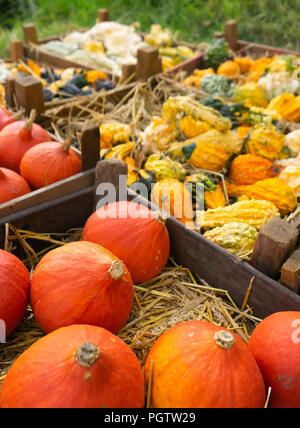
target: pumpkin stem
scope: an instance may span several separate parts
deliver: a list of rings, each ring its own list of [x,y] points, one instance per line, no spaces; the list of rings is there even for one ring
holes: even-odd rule
[[[31,131],[36,118],[36,111],[37,110],[33,109],[30,114],[30,116],[28,120],[27,119],[24,126],[24,130],[25,129],[29,131]]]
[[[230,332],[224,331],[219,331],[214,335],[215,342],[218,346],[224,349],[230,349],[235,345],[236,341],[234,337]]]
[[[162,225],[165,225],[167,221],[167,217],[162,211],[158,210],[155,213],[156,220]]]
[[[77,351],[75,355],[75,358],[78,363],[81,367],[88,368],[92,366],[99,358],[101,353],[100,350],[96,344],[90,343],[86,342],[88,343],[83,343],[79,349]]]
[[[72,137],[70,137],[63,142],[61,143],[62,149],[66,151],[68,153],[73,142],[74,142],[75,138],[74,136]]]
[[[117,280],[121,278],[124,274],[124,266],[123,262],[119,261],[113,261],[110,269],[109,272],[112,278],[112,279]]]

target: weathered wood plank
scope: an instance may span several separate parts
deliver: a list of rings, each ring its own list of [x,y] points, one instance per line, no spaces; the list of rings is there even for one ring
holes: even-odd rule
[[[298,248],[285,263],[282,267],[281,272],[281,277],[280,282],[291,290],[298,294],[300,293],[300,251]]]
[[[261,230],[257,239],[251,263],[255,267],[270,277],[275,278],[279,272],[281,267],[291,254],[295,248],[299,235],[299,230],[293,225],[280,218],[272,218]]]
[[[84,189],[94,185],[95,177],[95,170],[92,169],[87,171],[41,189],[34,191],[29,194],[0,205],[0,220],[12,214],[32,207],[35,211],[39,205],[76,191]]]

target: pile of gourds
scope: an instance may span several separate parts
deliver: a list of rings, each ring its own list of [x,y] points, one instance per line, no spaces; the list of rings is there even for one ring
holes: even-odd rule
[[[168,28],[164,29],[159,25],[152,25],[150,32],[143,35],[137,31],[136,27],[139,24],[128,26],[113,22],[102,22],[97,24],[86,32],[74,32],[68,35],[61,40],[57,40],[45,43],[40,48],[48,52],[88,66],[94,68],[103,70],[117,77],[121,77],[123,64],[135,64],[137,61],[137,53],[140,48],[152,46],[158,48],[162,61],[163,69],[167,70],[182,62],[195,56],[199,53],[197,49],[186,45],[177,44],[176,37]]]
[[[203,233],[206,238],[220,245],[233,254],[245,259],[252,253],[259,230],[273,217],[285,217],[294,211],[298,204],[300,177],[299,153],[300,145],[300,131],[288,132],[286,126],[277,112],[252,107],[248,103],[230,104],[220,99],[204,98],[200,103],[190,96],[179,96],[168,99],[164,104],[160,116],[155,116],[136,142],[130,125],[113,122],[100,124],[101,159],[118,158],[128,163],[128,186],[138,191],[144,184],[147,188],[150,199],[163,210],[189,227]]]
[[[200,70],[196,69],[191,76],[187,77],[182,83],[186,85],[200,89],[214,97],[220,97],[229,99],[234,103],[242,103],[249,107],[255,107],[272,112],[287,121],[292,121],[296,122],[300,121],[300,84],[298,76],[300,75],[300,58],[293,55],[277,55],[273,57],[262,57],[258,59],[253,59],[250,57],[240,57],[231,52],[227,43],[222,39],[213,43],[207,50],[207,52],[204,56],[204,69]],[[220,56],[220,49],[222,53]]]
[[[166,331],[156,342],[145,361],[144,372],[135,354],[116,334],[126,324],[132,309],[134,294],[133,282],[151,281],[162,271],[169,257],[170,241],[164,218],[159,213],[132,202],[125,201],[110,204],[100,209],[89,218],[84,227],[83,241],[69,243],[50,251],[42,257],[31,276],[23,263],[11,253],[0,250],[0,317],[5,323],[9,336],[21,321],[29,297],[34,317],[46,335],[31,346],[13,363],[2,384],[0,402],[1,408],[144,408],[146,385],[153,408],[264,408],[268,387],[272,388],[270,407],[299,407],[300,389],[298,339],[295,321],[299,321],[299,312],[280,313],[264,320],[255,330],[248,345],[236,334],[217,325],[204,321],[185,321]]]

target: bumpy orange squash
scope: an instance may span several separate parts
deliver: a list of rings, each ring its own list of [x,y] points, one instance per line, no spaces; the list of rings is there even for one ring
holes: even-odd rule
[[[272,161],[279,159],[285,145],[285,138],[284,134],[280,133],[274,126],[256,126],[253,130],[249,135],[247,140],[246,147],[247,152],[251,154],[260,156]]]
[[[266,159],[259,156],[249,154],[241,155],[234,159],[231,164],[229,177],[235,184],[240,185],[249,185],[254,184],[259,181],[274,177],[280,173],[280,170],[273,163]]]
[[[252,185],[245,185],[227,184],[227,189],[229,196],[238,196],[245,195],[252,199],[257,200],[263,200],[271,202],[277,207],[281,214],[286,215],[293,211],[296,207],[298,202],[296,193],[293,189],[282,181],[277,178],[271,178],[265,180],[259,181]]]

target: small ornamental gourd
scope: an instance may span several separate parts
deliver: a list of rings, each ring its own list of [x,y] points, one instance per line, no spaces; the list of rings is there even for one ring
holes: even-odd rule
[[[192,195],[193,201],[199,209],[203,208],[204,204],[206,209],[214,209],[220,207],[225,207],[226,203],[225,196],[222,187],[214,177],[208,175],[204,173],[200,174],[194,174],[185,178],[185,186],[189,189]]]
[[[246,141],[246,149],[247,153],[263,157],[273,162],[277,159],[279,159],[283,150],[285,146],[285,138],[284,134],[280,133],[275,127],[270,125],[271,126],[257,126],[249,135]]]
[[[30,193],[31,189],[25,179],[15,172],[11,170],[4,168],[0,168],[0,204],[2,204],[9,201],[24,195]]]
[[[241,73],[241,70],[237,62],[233,61],[227,61],[225,62],[219,66],[217,73],[219,76],[223,75],[234,80],[238,79]]]
[[[155,184],[153,188],[151,196],[152,202],[160,208],[166,215],[174,217],[180,221],[188,227],[194,228],[193,218],[194,216],[192,200],[192,196],[188,188],[182,183],[177,180],[173,179],[165,179]]]
[[[197,211],[197,223],[198,227],[207,230],[223,226],[233,222],[247,224],[254,227],[259,230],[271,219],[274,217],[280,217],[280,213],[274,204],[268,201],[262,200],[245,200],[222,208],[210,209],[205,212],[201,211]]]
[[[1,395],[1,408],[8,408],[119,408],[142,408],[144,404],[144,382],[142,369],[135,355],[128,346],[120,339],[104,329],[87,325],[75,325],[60,329],[39,340],[22,354],[11,367],[3,383]]]
[[[132,131],[130,125],[123,124],[116,122],[111,123],[107,123],[101,124],[99,129],[100,131],[100,145],[101,149],[110,149],[114,146],[118,144],[125,143],[129,143]]]
[[[267,388],[272,387],[269,406],[272,408],[300,408],[300,311],[276,313],[263,320],[254,331],[250,339],[249,346],[255,358],[264,378],[265,382]]]
[[[118,332],[125,324],[131,312],[133,301],[133,285],[131,277],[125,264],[107,249],[90,242],[74,242],[51,251],[43,258],[37,266],[32,278],[30,294],[31,305],[36,319],[43,330],[48,333],[62,327],[77,324],[87,324],[102,327],[114,333]]]
[[[70,147],[74,139],[70,138],[63,143],[57,142],[47,142],[37,145],[26,152],[21,161],[20,168],[21,175],[23,176],[33,189],[39,189],[70,177],[81,172],[82,168],[81,160],[74,150]]]
[[[232,161],[230,169],[230,173],[229,177],[235,184],[240,185],[249,185],[254,184],[259,181],[274,177],[280,173],[280,169],[275,166],[272,162],[264,158],[254,155],[248,154],[246,155],[241,155],[237,157]]]
[[[149,353],[145,367],[145,379],[148,384],[151,376],[151,402],[153,408],[263,408],[265,403],[265,387],[262,376],[253,356],[245,343],[236,335],[213,324],[201,321],[191,321],[182,323],[170,329],[159,338]]]
[[[298,129],[286,135],[286,145],[289,149],[290,150],[293,157],[297,157],[300,152],[300,129]]]
[[[241,71],[241,73],[248,73],[250,70],[253,64],[253,60],[249,57],[236,57],[235,56],[234,61],[239,67]]]
[[[255,83],[248,83],[241,86],[236,87],[233,92],[233,98],[236,103],[243,103],[249,106],[253,106],[265,108],[268,106],[268,100],[263,90]]]
[[[0,250],[0,320],[4,321],[6,330],[6,335],[9,336],[15,329],[22,320],[28,301],[28,296],[30,281],[29,272],[23,263],[14,255],[6,251]]]
[[[195,120],[192,116],[185,116],[180,122],[180,128],[181,130],[187,138],[193,138],[211,130],[211,128],[206,122],[200,121]]]
[[[153,173],[156,181],[160,181],[166,179],[174,179],[183,180],[186,174],[186,171],[180,162],[174,161],[166,156],[162,156],[158,154],[151,154],[145,163],[145,169],[148,171]]]
[[[30,118],[26,121],[16,121],[6,126],[0,133],[0,167],[11,169],[19,173],[20,163],[25,153],[31,148],[41,143],[48,142],[52,140],[47,131],[46,131],[38,125],[34,123],[35,117],[35,112],[33,111]]]
[[[280,114],[286,121],[296,122],[300,122],[300,96],[297,96],[290,94],[285,93],[276,97],[272,99],[268,107],[268,110],[274,110]]]
[[[229,252],[241,258],[245,258],[250,256],[254,249],[258,234],[257,229],[253,227],[246,224],[238,223],[230,223],[225,226],[208,231],[204,235],[205,238],[227,250]]]
[[[100,244],[114,253],[125,263],[132,276],[134,283],[141,283],[152,279],[160,273],[165,266],[168,260],[170,251],[170,241],[165,219],[163,219],[160,213],[156,213],[150,210],[146,207],[132,202],[123,201],[110,204],[101,208],[90,217],[86,223],[84,228],[83,235],[84,240]]]
[[[296,207],[298,202],[296,192],[288,185],[281,180],[277,178],[272,178],[260,181],[259,181],[252,185],[238,185],[227,183],[227,189],[229,196],[240,196],[244,195],[252,199],[259,200],[264,200],[272,202],[278,209],[282,213],[280,214],[286,215],[293,211]]]

